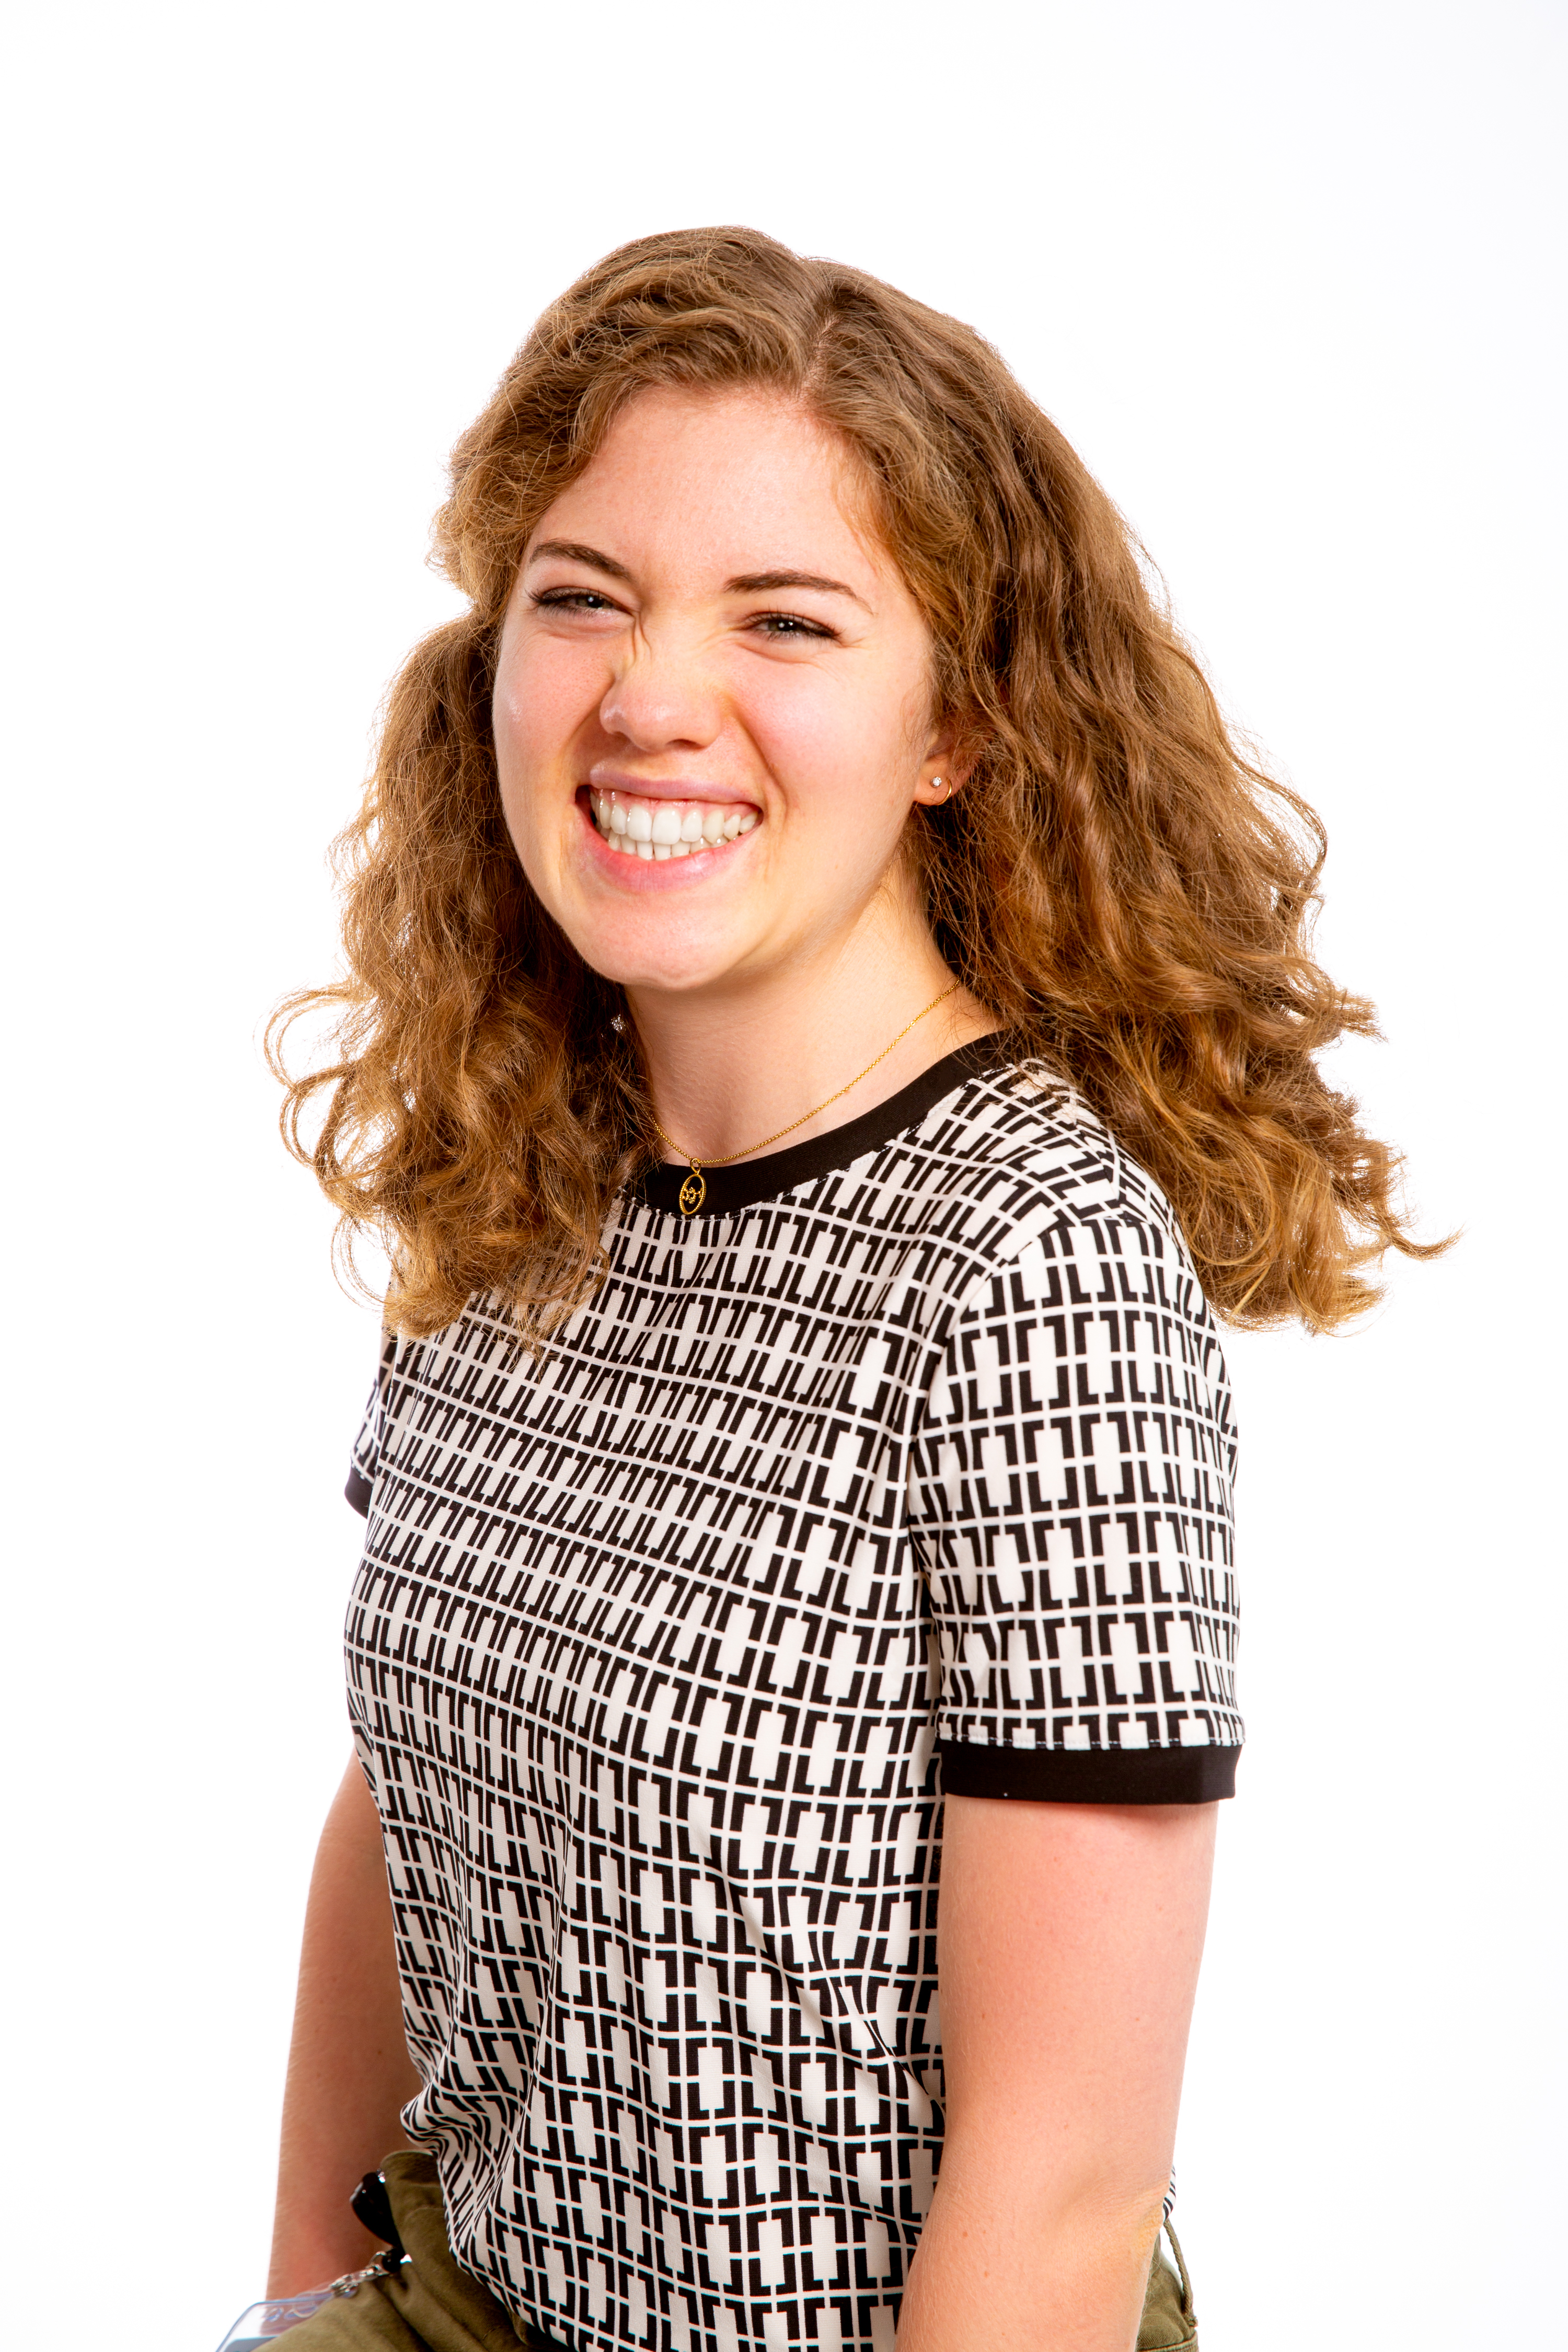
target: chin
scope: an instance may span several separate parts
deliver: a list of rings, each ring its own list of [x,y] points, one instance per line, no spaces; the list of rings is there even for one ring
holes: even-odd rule
[[[648,937],[652,925],[584,925],[571,936],[582,959],[604,977],[628,991],[658,993],[688,993],[710,988],[735,975],[745,952],[732,938],[680,936],[683,928],[665,920],[657,926],[658,936]]]

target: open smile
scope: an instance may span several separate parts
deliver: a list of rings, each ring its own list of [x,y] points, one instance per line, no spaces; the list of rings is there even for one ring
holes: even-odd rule
[[[754,829],[761,821],[760,812],[749,803],[715,803],[694,799],[650,798],[618,791],[590,788],[587,797],[594,825],[610,850],[647,860],[682,859],[696,852],[718,850]]]

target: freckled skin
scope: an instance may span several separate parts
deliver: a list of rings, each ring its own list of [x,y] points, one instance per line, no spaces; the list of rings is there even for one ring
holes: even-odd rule
[[[525,562],[504,624],[494,708],[503,807],[522,865],[543,902],[590,964],[643,994],[719,992],[839,952],[879,896],[914,801],[935,798],[943,746],[929,731],[930,643],[921,615],[887,553],[866,541],[845,509],[846,460],[837,445],[793,405],[763,393],[690,396],[655,391],[632,403],[589,467],[544,516],[531,545],[567,542],[610,558],[626,578],[577,557],[546,554]],[[654,864],[605,854],[586,812],[587,786],[754,807],[762,823],[721,853]],[[738,593],[730,583],[784,570],[839,583],[851,593],[795,587]],[[900,904],[892,922],[925,961],[924,917]]]

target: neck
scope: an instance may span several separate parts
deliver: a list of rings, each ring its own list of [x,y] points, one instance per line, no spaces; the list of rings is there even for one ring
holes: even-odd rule
[[[805,1142],[878,1107],[955,1047],[994,1030],[995,1020],[962,987],[925,1013],[955,982],[923,925],[916,937],[893,941],[862,927],[842,942],[712,991],[627,990],[650,1082],[656,1117],[673,1148],[666,1157],[710,1161],[750,1159],[784,1127],[791,1145]]]

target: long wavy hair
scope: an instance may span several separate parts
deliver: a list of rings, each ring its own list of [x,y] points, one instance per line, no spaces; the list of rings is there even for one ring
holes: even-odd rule
[[[910,814],[907,841],[942,955],[1016,1046],[1063,1073],[1168,1196],[1215,1308],[1232,1321],[1333,1327],[1379,1295],[1363,1270],[1389,1247],[1424,1256],[1396,1202],[1396,1158],[1358,1127],[1356,1104],[1326,1085],[1313,1057],[1344,1033],[1375,1034],[1371,1005],[1334,986],[1309,952],[1325,836],[1315,814],[1234,741],[1127,524],[1053,425],[976,332],[870,277],[740,228],[650,236],[609,255],[544,313],[455,453],[434,552],[469,604],[415,649],[392,688],[363,806],[338,843],[347,977],[286,999],[268,1033],[288,1140],[342,1213],[344,1239],[373,1229],[391,1253],[393,1320],[413,1333],[440,1328],[477,1290],[497,1291],[537,1336],[594,1286],[607,1203],[650,1147],[650,1110],[632,1028],[611,1032],[620,992],[584,964],[539,903],[520,867],[502,817],[489,708],[501,625],[524,549],[551,502],[587,466],[622,407],[646,387],[767,387],[795,399],[852,451],[873,522],[922,611],[934,648],[934,703],[973,764],[962,794]],[[303,1013],[329,1015],[336,1047],[326,1065],[291,1076],[281,1060],[286,1030]],[[303,1117],[324,1096],[324,1115],[308,1140]]]

